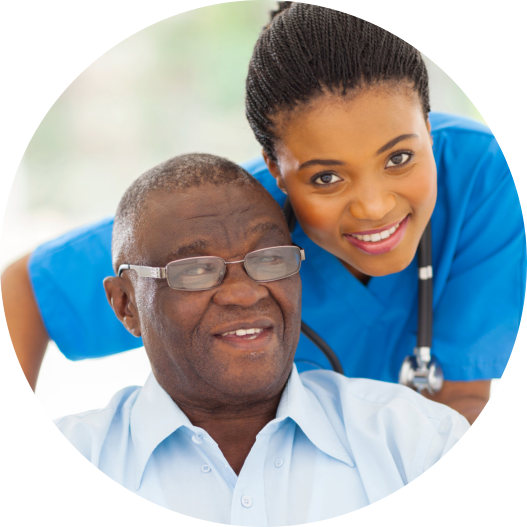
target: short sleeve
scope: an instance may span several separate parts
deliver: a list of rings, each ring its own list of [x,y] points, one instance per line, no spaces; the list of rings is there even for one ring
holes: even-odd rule
[[[495,139],[490,134],[460,133],[449,138],[452,144],[444,146],[444,154],[451,167],[455,167],[445,185],[449,187],[450,200],[444,200],[454,210],[446,210],[443,221],[452,223],[459,221],[459,226],[448,229],[443,252],[442,273],[446,276],[443,290],[434,308],[433,353],[438,357],[447,380],[458,381],[498,378],[502,375],[513,348],[519,327],[525,293],[526,259],[526,241],[521,208],[513,179],[503,155]],[[464,178],[465,184],[461,184],[453,178]],[[457,188],[458,196],[452,197]],[[471,173],[470,179],[463,173]]]
[[[64,355],[71,360],[100,357],[117,353],[142,346],[142,340],[129,334],[117,318],[107,301],[103,285],[103,281],[105,277],[114,275],[111,258],[111,242],[113,217],[75,230],[40,246],[32,253],[28,265],[28,271],[38,306],[49,335]]]

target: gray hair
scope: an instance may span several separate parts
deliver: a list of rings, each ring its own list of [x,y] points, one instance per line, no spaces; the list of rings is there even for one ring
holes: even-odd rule
[[[122,197],[118,206],[114,222],[112,240],[112,257],[114,268],[117,268],[122,259],[126,259],[133,249],[134,233],[137,227],[141,222],[147,198],[151,192],[169,192],[196,187],[205,184],[223,185],[233,183],[244,185],[267,192],[263,186],[242,167],[224,158],[210,154],[195,153],[177,156],[159,164],[143,174],[130,185]]]

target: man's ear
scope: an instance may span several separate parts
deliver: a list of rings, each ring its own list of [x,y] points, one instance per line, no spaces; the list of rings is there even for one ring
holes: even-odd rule
[[[120,277],[108,277],[104,279],[103,283],[107,298],[118,319],[122,322],[126,329],[133,335],[137,337],[141,337],[141,328],[138,314],[133,297],[131,293],[133,290],[130,284],[126,284],[124,279]]]
[[[265,151],[262,151],[263,158],[271,174],[275,179],[277,185],[280,190],[285,194],[287,193],[278,165],[275,161],[271,160]]]

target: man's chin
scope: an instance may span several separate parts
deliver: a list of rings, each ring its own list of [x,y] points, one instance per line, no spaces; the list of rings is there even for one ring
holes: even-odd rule
[[[235,368],[231,368],[213,380],[215,387],[224,395],[221,397],[226,403],[238,406],[240,405],[245,406],[255,404],[260,404],[280,394],[284,387],[291,371],[291,364],[280,368],[275,364],[267,368],[262,365],[258,367],[248,367],[241,370]]]

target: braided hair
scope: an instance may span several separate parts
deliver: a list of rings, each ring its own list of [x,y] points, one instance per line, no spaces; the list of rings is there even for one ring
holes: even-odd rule
[[[253,51],[246,82],[246,115],[254,134],[268,156],[275,161],[276,123],[273,119],[283,111],[290,111],[300,104],[306,103],[327,92],[338,93],[344,96],[365,87],[388,82],[406,82],[418,94],[425,117],[430,110],[428,76],[424,61],[418,50],[389,32],[377,26],[356,17],[334,10],[304,3],[290,2],[278,2],[278,9],[271,12],[271,21],[263,30]]]

